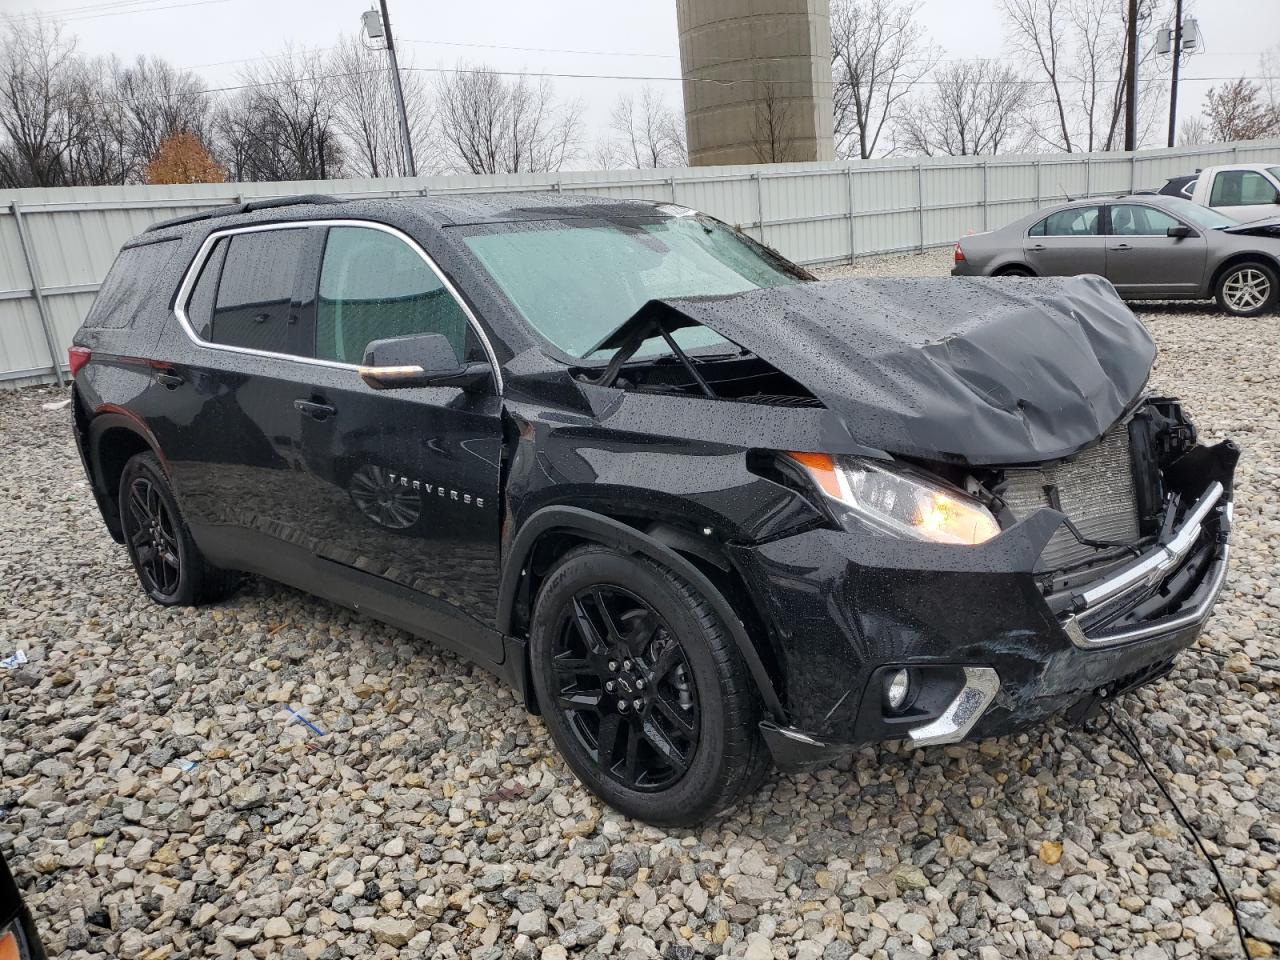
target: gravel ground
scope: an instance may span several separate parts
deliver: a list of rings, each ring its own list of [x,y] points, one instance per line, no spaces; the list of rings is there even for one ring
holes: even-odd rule
[[[108,539],[84,482],[63,412],[44,412],[51,388],[0,396],[0,658],[22,648],[30,663],[0,672],[0,841],[55,956],[73,958],[389,957],[746,956],[751,960],[881,958],[1162,957],[1239,956],[1229,909],[1220,900],[1211,871],[1114,729],[1088,732],[1054,726],[1012,740],[912,751],[895,746],[865,749],[837,768],[802,777],[778,776],[747,804],[696,832],[666,832],[620,818],[583,792],[511,692],[482,672],[401,633],[272,583],[252,583],[228,603],[200,610],[165,610],[142,600],[122,549]],[[1274,358],[1280,319],[1234,320],[1197,305],[1140,309],[1162,348],[1154,385],[1184,398],[1207,438],[1234,436],[1246,449],[1238,484],[1234,565],[1212,625],[1171,676],[1123,702],[1153,761],[1199,830],[1238,900],[1256,957],[1280,945],[1280,719],[1275,672],[1280,666],[1280,375]],[[862,263],[857,273],[942,273],[945,254]],[[289,721],[292,706],[318,727]]]

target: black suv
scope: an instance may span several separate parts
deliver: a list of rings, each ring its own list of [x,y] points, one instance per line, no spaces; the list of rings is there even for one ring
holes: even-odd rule
[[[73,346],[75,436],[107,528],[127,548],[145,592],[160,604],[192,604],[225,598],[244,571],[285,582],[432,639],[478,662],[521,690],[580,779],[614,808],[653,823],[694,824],[753,789],[771,764],[801,770],[867,742],[898,738],[920,746],[1000,735],[1061,712],[1079,718],[1099,701],[1161,676],[1201,629],[1225,577],[1235,446],[1201,446],[1176,401],[1144,393],[1155,345],[1103,279],[819,281],[740,232],[682,206],[605,198],[509,194],[340,201],[319,196],[256,202],[158,224],[123,248]]]

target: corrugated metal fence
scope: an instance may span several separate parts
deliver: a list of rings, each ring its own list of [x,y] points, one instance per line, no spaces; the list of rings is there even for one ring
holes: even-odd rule
[[[382,196],[481,191],[550,190],[671,201],[702,210],[745,229],[798,262],[813,264],[949,244],[967,233],[1000,226],[1044,204],[1070,196],[1113,194],[1160,185],[1166,178],[1218,163],[1280,160],[1280,139],[1195,148],[1116,153],[945,158],[539,174],[147,187],[142,186],[35,189],[0,192],[0,387],[51,381],[65,368],[65,350],[121,244],[156,220],[253,197],[318,192],[343,195]]]

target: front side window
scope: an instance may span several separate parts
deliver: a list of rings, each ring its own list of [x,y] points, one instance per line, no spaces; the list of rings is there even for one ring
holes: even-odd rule
[[[1099,236],[1100,208],[1095,206],[1058,210],[1032,226],[1028,232],[1029,236]]]
[[[1111,206],[1111,234],[1122,236],[1167,236],[1167,231],[1170,227],[1181,226],[1180,221],[1168,214],[1148,206],[1135,204],[1121,204]]]
[[[628,220],[536,221],[508,225],[464,237],[467,246],[529,325],[559,350],[574,357],[583,358],[649,300],[687,296],[732,294],[798,282],[808,278],[803,272],[710,218],[686,216]],[[681,328],[674,337],[684,350],[726,344],[725,339],[706,327]],[[663,349],[656,343],[643,346],[637,357]]]
[[[322,263],[316,311],[315,357],[353,364],[361,364],[368,343],[382,339],[430,333],[446,335],[460,361],[483,360],[483,351],[470,327],[467,315],[420,254],[398,237],[376,229],[357,227],[333,227],[328,231]]]
[[[291,353],[294,324],[293,301],[305,234],[305,229],[281,229],[237,234],[229,237],[217,291],[208,338],[213,343],[276,353]]]
[[[1276,204],[1278,197],[1276,187],[1263,175],[1255,171],[1222,171],[1215,176],[1210,198],[1210,206],[1226,206]]]

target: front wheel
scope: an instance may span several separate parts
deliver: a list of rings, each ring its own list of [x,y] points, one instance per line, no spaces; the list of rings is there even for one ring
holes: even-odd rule
[[[1274,307],[1280,290],[1275,269],[1260,262],[1247,262],[1233,265],[1223,272],[1218,281],[1215,292],[1217,301],[1224,311],[1234,316],[1245,317],[1254,317]]]
[[[583,784],[620,812],[655,825],[690,826],[726,809],[758,784],[767,767],[767,752],[758,730],[759,704],[741,657],[707,601],[682,579],[652,561],[597,545],[573,550],[547,578],[539,592],[531,625],[530,652],[535,693],[549,731],[572,770]]]

